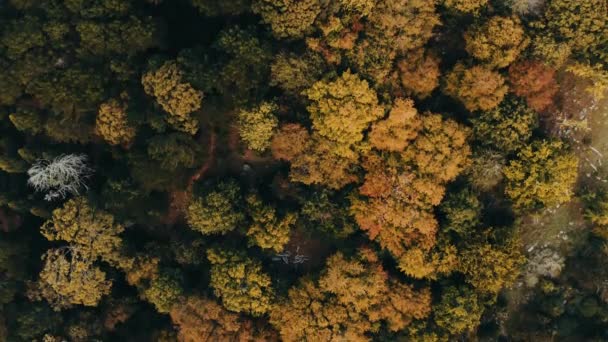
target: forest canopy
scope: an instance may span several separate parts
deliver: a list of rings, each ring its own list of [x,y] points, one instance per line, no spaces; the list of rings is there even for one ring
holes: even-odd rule
[[[608,341],[608,160],[608,3],[600,0],[0,0],[0,342],[39,341],[181,341]]]

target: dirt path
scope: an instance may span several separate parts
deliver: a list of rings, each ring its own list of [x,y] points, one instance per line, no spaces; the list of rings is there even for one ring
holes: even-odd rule
[[[207,173],[211,168],[215,160],[215,156],[217,145],[217,134],[211,130],[207,150],[207,159],[203,165],[197,169],[195,173],[189,178],[187,186],[185,190],[173,191],[170,195],[168,212],[163,222],[168,225],[173,225],[181,221],[185,215],[186,209],[192,195],[193,185]],[[203,138],[202,135],[199,139],[199,143],[202,143]]]

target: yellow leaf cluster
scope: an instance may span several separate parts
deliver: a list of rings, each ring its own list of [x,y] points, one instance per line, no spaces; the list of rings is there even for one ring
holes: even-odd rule
[[[485,23],[474,27],[465,33],[466,50],[471,55],[480,61],[493,67],[502,68],[511,64],[528,45],[530,40],[526,36],[520,20],[516,17],[504,17],[494,16]]]
[[[100,105],[99,111],[96,120],[96,132],[107,142],[111,145],[129,145],[133,140],[135,138],[136,132],[135,128],[130,125],[127,118],[127,105],[116,99],[112,99]]]

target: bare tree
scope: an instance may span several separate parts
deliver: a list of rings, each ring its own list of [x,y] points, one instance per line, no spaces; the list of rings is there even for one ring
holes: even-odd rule
[[[86,165],[87,155],[68,154],[70,155],[62,155],[51,160],[41,159],[37,161],[28,171],[29,178],[27,183],[37,191],[46,193],[45,200],[49,201],[59,198],[66,198],[69,194],[78,195],[81,188],[88,189],[85,180],[91,176],[93,170]]]

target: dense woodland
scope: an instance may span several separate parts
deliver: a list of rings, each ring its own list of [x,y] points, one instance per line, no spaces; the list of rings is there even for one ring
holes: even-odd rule
[[[600,161],[604,151],[593,138],[593,130],[608,120],[608,5],[606,0],[0,0],[0,341],[498,341],[608,341],[608,174]],[[567,250],[547,247],[544,219],[560,217],[565,208],[577,209],[558,229],[578,227],[575,235],[558,235],[571,246]]]

